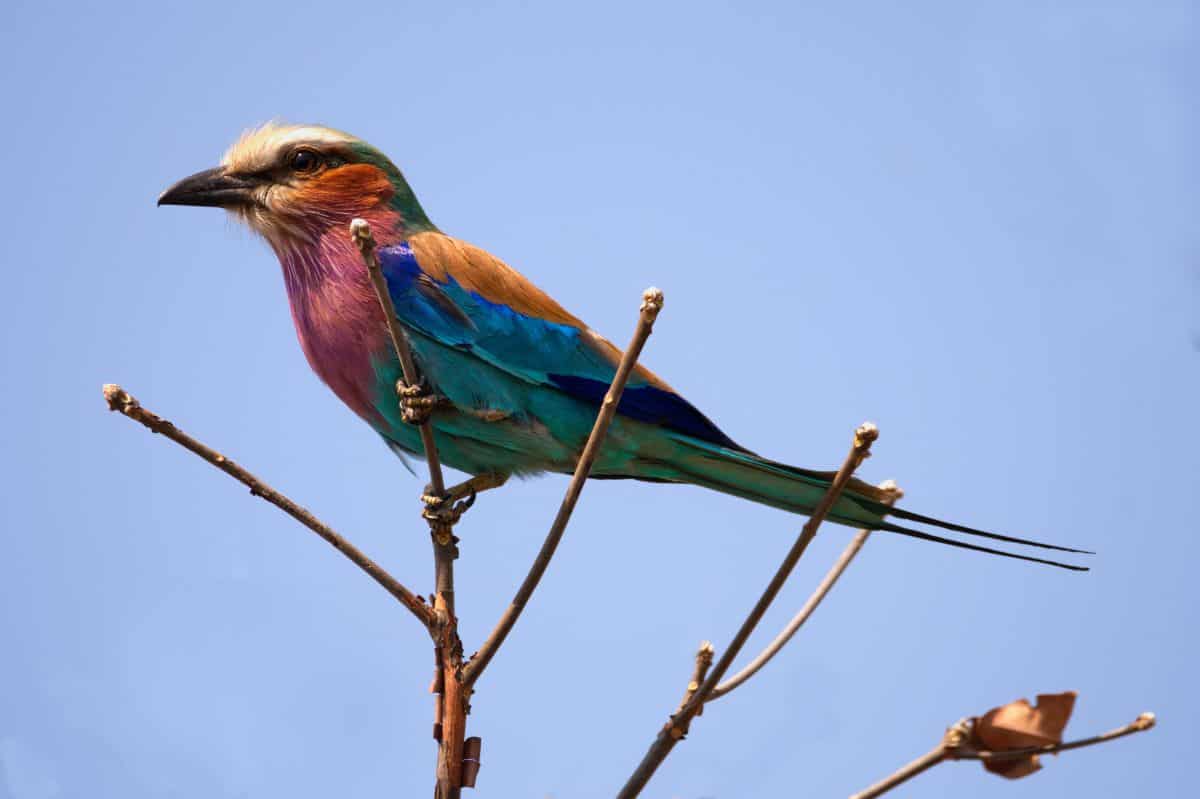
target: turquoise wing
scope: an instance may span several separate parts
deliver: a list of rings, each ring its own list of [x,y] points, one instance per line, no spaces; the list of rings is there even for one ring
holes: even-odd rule
[[[457,405],[517,413],[535,410],[530,394],[552,392],[587,407],[593,417],[615,373],[615,364],[594,333],[576,325],[550,321],[517,311],[508,305],[465,288],[444,270],[424,270],[407,242],[379,250],[380,261],[399,320],[443,350],[431,350],[425,360],[441,360],[449,356],[446,350],[478,360],[478,368],[468,375],[456,376],[430,364],[439,388]],[[619,415],[720,446],[741,449],[728,436],[683,397],[634,373],[618,407]],[[444,281],[431,277],[430,272],[446,274]],[[462,358],[452,358],[461,368]]]

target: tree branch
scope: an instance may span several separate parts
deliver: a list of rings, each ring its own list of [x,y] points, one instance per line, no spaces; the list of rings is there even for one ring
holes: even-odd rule
[[[769,645],[739,672],[715,688],[706,701],[711,702],[726,695],[745,682],[762,668],[785,646],[821,603],[869,538],[872,531],[864,528],[856,534],[815,590],[799,611]],[[884,504],[891,505],[904,495],[892,480],[880,484],[879,488],[887,492]]]
[[[469,502],[457,509],[449,504],[431,506],[428,498],[423,516],[429,524],[434,554],[435,590],[430,631],[434,638],[438,666],[434,682],[437,694],[434,734],[439,744],[434,799],[459,799],[463,785],[466,723],[471,690],[463,683],[462,652],[456,617],[453,561],[458,557],[457,541],[452,528]],[[376,245],[368,221],[356,218],[350,223],[351,239],[360,251],[387,326],[393,349],[401,365],[405,385],[414,387],[422,384],[407,334],[401,326],[377,256]],[[445,483],[431,421],[428,415],[418,425],[430,476],[430,493],[439,500],[446,496]],[[469,782],[473,785],[479,766],[478,752],[472,763]]]
[[[263,499],[279,508],[318,535],[357,566],[399,601],[427,628],[432,624],[432,612],[423,600],[405,587],[367,556],[304,508],[271,487],[233,461],[183,432],[171,422],[142,407],[138,401],[118,385],[108,384],[103,387],[104,396],[110,409],[138,422],[153,432],[163,435],[250,488],[251,494]]]
[[[1054,754],[1107,742],[1136,733],[1152,729],[1156,724],[1156,715],[1151,712],[1144,712],[1133,721],[1123,726],[1095,736],[1068,742],[1037,747],[998,751],[977,750],[965,744],[948,752],[948,759],[959,760],[1000,760],[1017,759],[1033,755]]]
[[[561,540],[618,406],[627,381],[650,334],[663,302],[663,293],[656,288],[649,288],[644,292],[638,321],[632,340],[623,355],[580,457],[557,514],[539,551],[524,580],[493,630],[475,655],[464,667],[464,683],[470,688],[478,680],[512,629],[544,574]]]
[[[854,795],[849,799],[870,799],[877,797],[898,786],[929,769],[947,760],[947,750],[940,745],[931,751],[898,769],[895,773],[871,786],[863,791]]]
[[[683,697],[676,712],[676,716],[682,712],[702,686],[713,662],[714,654],[714,649],[711,642],[707,641],[702,641],[696,653],[693,674],[687,686]],[[699,716],[703,714],[703,704],[694,715]],[[686,735],[688,728],[682,727],[682,733]]]
[[[1032,756],[1053,754],[1103,743],[1153,728],[1156,722],[1155,714],[1145,711],[1132,722],[1121,727],[1093,737],[1043,746],[997,751],[978,750],[971,745],[971,730],[975,719],[964,719],[948,729],[939,746],[861,792],[852,795],[849,799],[873,799],[887,792],[939,763],[958,760],[999,761],[1025,758]]]
[[[405,382],[412,386],[419,385],[421,378],[414,360],[407,334],[400,325],[376,252],[376,246],[370,226],[366,220],[355,218],[351,223],[351,236],[367,268],[375,294],[383,312],[393,348],[400,361]],[[445,492],[445,483],[430,421],[426,419],[419,427],[422,443],[429,469],[432,492],[439,496]]]
[[[965,743],[969,737],[973,720],[963,719],[946,730],[939,745],[932,750],[902,767],[891,775],[877,782],[861,792],[853,795],[850,799],[872,799],[898,786],[929,769],[948,759],[951,750]]]
[[[850,452],[770,582],[727,648],[700,688],[668,722],[659,733],[641,762],[618,794],[618,799],[631,799],[638,795],[684,734],[691,720],[699,711],[721,680],[782,587],[856,469],[868,455],[872,444],[878,436],[878,430],[873,424],[865,423],[856,430]]]

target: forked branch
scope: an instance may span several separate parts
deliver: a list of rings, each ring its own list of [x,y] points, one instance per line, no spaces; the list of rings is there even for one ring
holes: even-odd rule
[[[821,603],[865,544],[872,531],[864,528],[856,534],[803,606],[776,637],[766,646],[762,652],[736,674],[716,687],[706,701],[713,701],[724,696],[745,682],[762,668],[785,646]],[[903,491],[891,480],[880,484],[879,488],[885,492],[884,504],[891,505],[903,497]]]
[[[856,430],[850,452],[770,582],[730,643],[703,683],[679,711],[672,715],[618,795],[618,799],[631,799],[640,793],[660,765],[686,733],[691,721],[698,713],[731,666],[760,620],[776,597],[823,521],[845,488],[854,472],[868,455],[872,444],[878,438],[878,430],[873,424],[865,423]]]
[[[405,587],[367,556],[307,510],[271,487],[230,459],[185,433],[169,421],[146,409],[120,386],[109,384],[103,387],[104,396],[110,409],[118,412],[178,444],[248,487],[253,496],[257,496],[276,506],[318,535],[356,565],[400,602],[427,628],[432,622],[432,612],[422,599]]]

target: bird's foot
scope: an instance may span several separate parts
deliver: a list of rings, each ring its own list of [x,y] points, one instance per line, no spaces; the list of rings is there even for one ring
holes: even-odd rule
[[[434,394],[430,390],[424,383],[409,384],[402,379],[397,381],[396,387],[401,413],[401,419],[406,423],[419,426],[425,423],[437,407],[448,404],[445,398]]]
[[[444,546],[457,542],[452,532],[454,526],[462,516],[474,503],[477,494],[471,493],[466,499],[457,501],[448,494],[440,496],[431,492],[428,488],[421,498],[425,506],[421,516],[429,523],[432,534],[439,545]]]
[[[427,485],[421,499],[425,506],[422,515],[430,524],[439,543],[445,546],[451,539],[450,531],[468,509],[473,506],[479,492],[503,486],[510,475],[494,473],[484,473],[450,487],[440,496],[434,493],[431,486]]]

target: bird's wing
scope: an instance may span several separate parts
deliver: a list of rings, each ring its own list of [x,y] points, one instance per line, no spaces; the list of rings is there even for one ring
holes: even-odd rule
[[[457,406],[471,408],[481,397],[485,401],[511,402],[514,395],[549,392],[598,406],[614,374],[620,352],[516,272],[486,252],[438,233],[422,233],[399,245],[380,249],[379,257],[398,316],[403,323],[440,346],[442,360],[451,362],[445,376],[452,379],[436,384]],[[811,513],[827,489],[834,475],[784,465],[759,457],[735,444],[706,417],[649,371],[639,367],[631,377],[617,412],[626,417],[653,424],[682,446],[663,462],[668,471],[649,478],[693,483],[800,513]],[[1075,552],[1083,551],[978,530],[885,505],[887,492],[853,478],[831,512],[832,520],[1010,557],[1077,569],[1085,568],[974,545],[899,526],[884,519],[889,515],[967,534],[1021,544]],[[606,476],[647,477],[644,472],[611,473]],[[513,383],[533,391],[511,391]],[[489,371],[504,377],[493,381]],[[465,354],[471,361],[454,360]]]
[[[380,249],[379,257],[400,320],[441,344],[472,355],[522,381],[554,390],[598,407],[611,381],[622,353],[517,272],[483,250],[439,233],[420,233],[404,243]],[[739,449],[717,426],[650,371],[638,365],[631,377],[618,409],[622,415],[721,446]],[[472,388],[486,388],[486,380]]]

